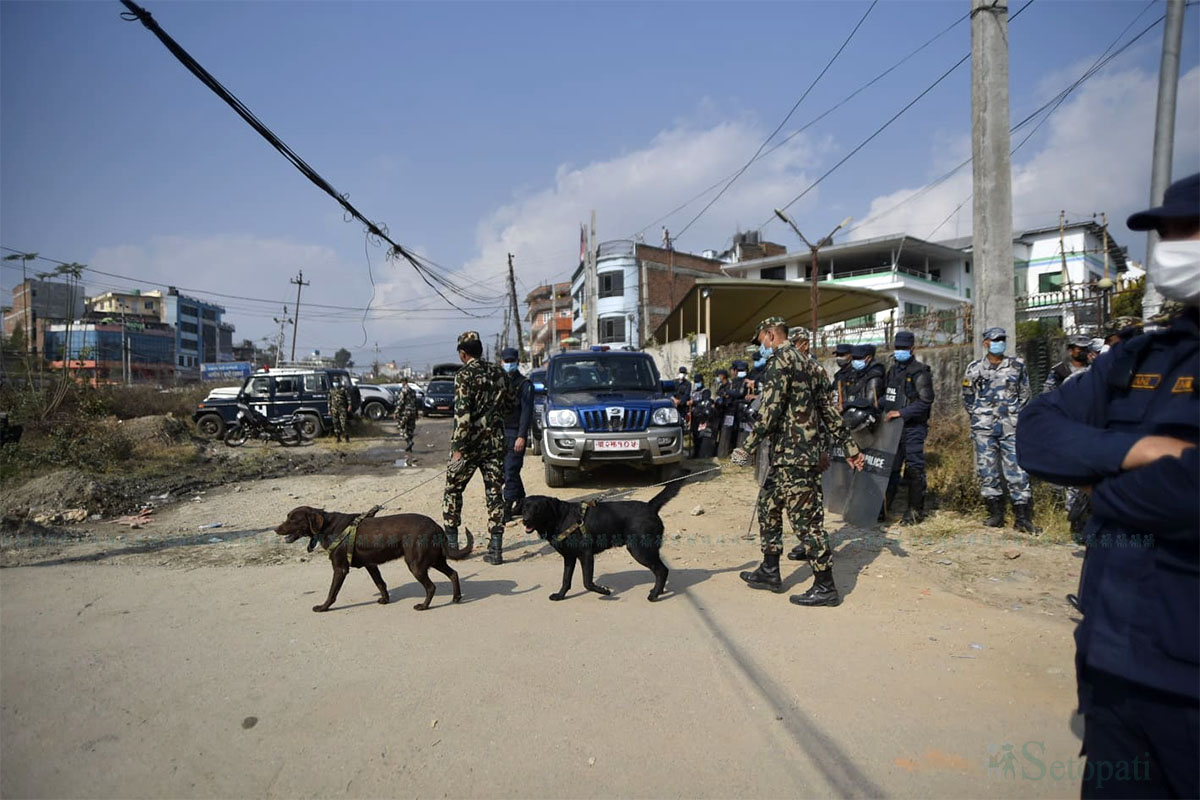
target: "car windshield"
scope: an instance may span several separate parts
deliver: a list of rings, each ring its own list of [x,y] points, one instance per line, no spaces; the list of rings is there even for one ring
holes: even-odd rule
[[[650,358],[636,358],[630,357],[608,358],[582,357],[558,360],[550,368],[550,385],[558,392],[616,391],[654,391],[659,384]]]
[[[453,383],[448,381],[432,381],[428,387],[428,393],[447,394],[453,394]]]

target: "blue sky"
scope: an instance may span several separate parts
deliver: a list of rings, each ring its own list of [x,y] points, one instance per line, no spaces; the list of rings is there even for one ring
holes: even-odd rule
[[[514,252],[522,289],[570,273],[578,251],[578,224],[596,209],[600,239],[625,238],[742,165],[787,112],[869,5],[847,2],[636,3],[152,2],[146,6],[164,28],[314,167],[397,240],[419,250],[500,301],[505,252]],[[224,299],[240,339],[268,336],[282,304],[295,301],[288,279],[304,269],[307,301],[362,308],[371,295],[361,227],[343,222],[343,213],[192,76],[139,24],[122,21],[118,2],[8,2],[0,3],[0,244],[146,281],[88,276],[89,289],[153,287],[153,282],[276,302]],[[1146,203],[1161,25],[1071,95],[1014,160],[1014,210],[1018,227],[1055,224],[1060,207],[1076,218],[1105,210],[1114,221]],[[970,193],[970,168],[883,218],[874,218],[970,154],[970,68],[965,65],[792,209],[801,229],[819,235],[849,214],[856,218],[852,237],[898,232],[943,238],[970,233],[970,208],[936,228]],[[962,56],[970,47],[969,23],[965,19],[884,79],[756,165],[677,241],[682,250],[722,249],[736,230],[757,227]],[[379,309],[365,320],[356,311],[302,310],[299,350],[351,348],[364,364],[378,341],[382,356],[421,365],[450,356],[458,329],[498,330],[498,311],[486,303],[469,320],[447,308],[404,266],[385,264],[380,250],[370,247]],[[1010,29],[1012,119],[1017,121],[1070,83],[1144,10],[1122,42],[1163,14],[1164,3],[1034,1]],[[792,132],[967,13],[969,3],[881,2],[782,131]],[[1197,69],[1198,11],[1187,10],[1175,171],[1178,176],[1200,169],[1200,73]],[[705,198],[664,223],[678,232],[702,206]],[[18,274],[6,267],[0,281],[6,299]],[[1113,226],[1138,259],[1141,243]],[[791,244],[784,232],[770,224],[766,236]]]

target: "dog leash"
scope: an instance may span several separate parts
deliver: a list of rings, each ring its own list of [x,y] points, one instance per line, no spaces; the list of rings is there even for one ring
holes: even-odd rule
[[[376,507],[377,510],[382,509],[401,497],[440,477],[448,471],[444,469],[436,473],[425,480],[391,497]]]
[[[705,474],[722,470],[724,466],[718,466],[657,483],[614,492],[604,492],[584,497],[572,502],[601,502],[630,495],[645,489],[654,488],[681,481],[690,480]]]

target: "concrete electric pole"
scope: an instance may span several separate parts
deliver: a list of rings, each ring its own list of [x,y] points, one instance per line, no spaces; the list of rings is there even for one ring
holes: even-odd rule
[[[1015,342],[1014,268],[1012,238],[1012,208],[1010,144],[1007,7],[998,0],[971,0],[972,68],[973,236],[973,260],[975,268],[973,339],[976,350],[980,347],[982,331],[993,326],[1003,327]]]
[[[295,316],[293,326],[293,336],[290,361],[294,363],[295,359],[296,338],[297,338],[301,291],[304,286],[310,285],[310,283],[303,280],[303,274],[301,270],[296,278],[290,280],[289,282],[297,285],[297,298]]]
[[[516,348],[518,352],[518,362],[524,361],[524,346],[523,335],[515,284],[515,280],[513,266],[513,254],[508,253],[508,277],[511,302],[511,309],[512,317],[515,327],[517,343]]]
[[[1180,64],[1180,53],[1186,0],[1167,0],[1167,4],[1160,71],[1151,174],[1150,207],[1162,204],[1165,191],[1171,181],[1176,102]],[[1162,303],[1162,298],[1149,280],[1146,279],[1143,298],[1143,318],[1148,320],[1159,313]],[[1155,231],[1147,233],[1146,270],[1151,269],[1151,258],[1159,237]]]

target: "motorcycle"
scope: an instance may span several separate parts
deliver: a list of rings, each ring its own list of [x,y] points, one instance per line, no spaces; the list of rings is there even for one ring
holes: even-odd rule
[[[239,403],[236,421],[229,428],[224,437],[224,443],[231,447],[241,446],[250,438],[266,441],[276,441],[285,446],[299,446],[306,438],[302,432],[300,418],[294,415],[270,419],[255,411],[245,404]]]

